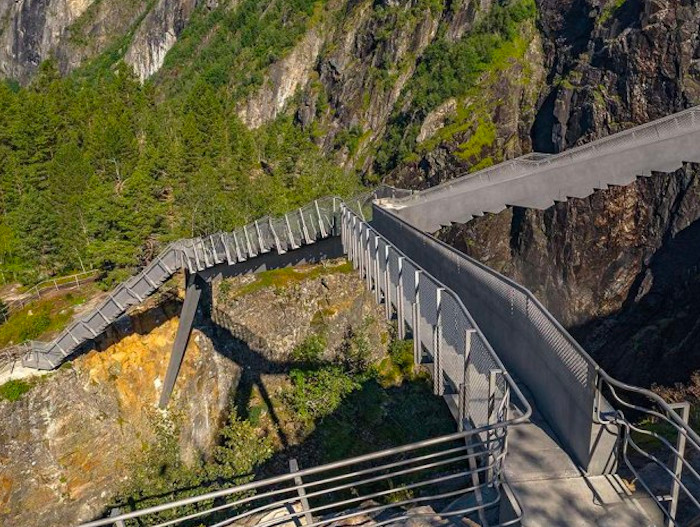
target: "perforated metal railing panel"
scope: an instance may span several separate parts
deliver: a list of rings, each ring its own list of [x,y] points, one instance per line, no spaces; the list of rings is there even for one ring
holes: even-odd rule
[[[508,206],[517,206],[544,209],[554,204],[554,200],[564,200],[570,197],[583,198],[608,185],[628,185],[639,176],[649,176],[654,172],[671,172],[681,167],[683,162],[700,162],[700,107],[697,107],[555,155],[534,157],[529,155],[461,177],[402,199],[394,200],[393,205],[401,216],[418,228],[432,232],[452,222],[465,222],[486,212],[498,212]]]

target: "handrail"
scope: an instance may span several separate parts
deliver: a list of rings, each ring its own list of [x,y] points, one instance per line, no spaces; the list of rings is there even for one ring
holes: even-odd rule
[[[37,298],[41,298],[41,293],[46,290],[56,290],[69,289],[73,287],[79,287],[90,280],[84,280],[82,284],[80,282],[81,278],[88,277],[93,280],[100,274],[100,270],[91,270],[42,281],[27,290],[28,296],[22,297],[9,302],[1,302],[0,305],[4,305],[4,309],[0,309],[0,316],[7,320],[11,314],[23,308],[30,302]]]
[[[614,378],[601,367],[596,362],[541,303],[529,289],[449,245],[433,236],[431,240],[445,249],[458,256],[499,281],[526,298],[529,303],[540,312],[556,331],[581,358],[595,377],[593,385],[596,389],[592,418],[595,424],[615,424],[628,431],[636,426],[621,412],[615,412],[610,419],[604,419],[601,414],[605,413],[601,403],[602,392],[605,384],[609,388],[617,402],[639,412],[643,412],[666,422],[687,439],[690,446],[700,453],[700,437],[675,411],[662,397],[650,390],[625,383]],[[643,489],[653,497],[667,519],[675,524],[677,520],[661,504],[640,475],[633,467],[627,455],[627,444],[636,450],[641,451],[626,432],[622,437],[622,456],[626,464],[639,480]],[[648,398],[661,409],[663,413],[628,403],[619,396],[615,388]],[[700,477],[688,462],[683,454],[671,446],[663,439],[652,433],[667,447],[680,464],[678,471],[681,475],[684,468],[700,484]],[[672,479],[678,483],[677,489],[687,493],[687,489],[680,480],[680,475],[671,474]],[[407,220],[389,210],[385,209],[396,220],[413,229]],[[650,461],[660,464],[654,456],[646,455]],[[668,473],[668,469],[664,465],[663,470]]]
[[[690,125],[694,126],[698,124],[700,117],[700,106],[695,106],[650,122],[642,124],[579,146],[571,148],[559,153],[548,155],[541,159],[532,159],[532,154],[527,154],[509,161],[449,180],[424,190],[414,196],[396,199],[394,203],[400,206],[409,206],[414,199],[422,199],[430,198],[432,194],[451,188],[459,182],[485,179],[492,182],[494,176],[501,176],[505,177],[514,170],[519,168],[517,178],[526,177],[544,167],[550,168],[567,166],[579,161],[590,152],[590,157],[597,157],[609,152],[614,145],[617,149],[635,146],[633,141],[637,140],[637,136],[650,129],[656,131],[656,139],[665,139],[674,137],[680,134],[674,133],[662,137],[659,129],[665,125],[673,122],[676,126],[674,132],[681,129],[680,122],[690,119]]]
[[[337,476],[337,471],[354,467],[400,454],[406,454],[432,447],[459,441],[463,446],[433,453],[430,457],[439,457],[459,451],[471,451],[468,439],[489,431],[505,431],[507,427],[521,422],[526,418],[521,416],[516,418],[485,427],[463,431],[379,451],[248,483],[139,510],[84,523],[79,527],[99,527],[168,511],[178,508],[237,495],[245,496],[233,502],[227,503],[158,525],[165,526],[273,496],[321,486],[339,479],[348,479],[349,483],[336,488],[331,488],[330,492],[344,490],[349,486],[359,486],[374,482],[377,476],[359,481],[352,481],[354,476],[391,469],[397,462],[362,469],[358,471],[348,470]],[[487,464],[468,472],[484,473],[493,468],[499,476],[498,468],[503,456],[502,445],[498,444],[495,449],[468,452],[467,457],[473,459],[479,457],[486,459],[495,454]],[[298,496],[294,496],[263,505],[261,511],[299,501]],[[259,489],[276,486],[285,483],[291,483],[291,485],[266,492],[261,494],[248,495]],[[304,511],[290,513],[284,517],[270,521],[270,527],[280,519],[285,520],[305,515]],[[401,475],[402,471],[380,475],[384,480]],[[307,478],[329,472],[331,477],[317,480]],[[321,496],[330,489],[324,489],[306,495],[310,497]],[[347,504],[336,502],[318,508],[322,510]],[[400,465],[408,465],[422,458],[410,458],[402,461]],[[463,456],[447,459],[444,463],[463,461]],[[384,506],[378,506],[377,510],[397,507],[397,502]],[[317,522],[312,525],[323,525],[339,519],[334,517],[326,521]],[[415,467],[416,471],[433,468],[432,464]],[[455,491],[455,496],[474,490],[469,488]],[[369,499],[367,495],[348,500],[354,502]],[[435,482],[423,481],[413,485],[427,485]],[[240,517],[237,516],[219,524],[224,525]],[[394,488],[380,493],[394,493],[398,489]],[[365,509],[359,512],[363,514],[373,511]],[[407,500],[413,502],[421,498]],[[349,513],[349,517],[359,513]],[[306,479],[309,482],[297,483]],[[249,512],[243,514],[248,516],[253,513]],[[314,512],[314,508],[305,512]]]
[[[651,399],[662,408],[670,413],[675,424],[684,429],[689,437],[700,447],[700,436],[681,420],[664,399],[657,394],[647,389],[630,385],[616,379],[610,375],[601,367],[597,363],[570,334],[539,300],[529,289],[470,256],[460,251],[436,237],[431,237],[438,244],[506,284],[527,297],[529,301],[539,309],[560,334],[568,342],[593,370],[596,374],[610,384],[629,391],[643,395]],[[399,215],[391,214],[395,219],[409,226],[411,225]],[[700,108],[693,108],[692,110],[700,113]]]
[[[431,276],[431,280],[438,284],[443,289],[451,293],[463,313],[468,319],[489,353],[491,358],[502,371],[503,376],[510,388],[516,395],[520,403],[524,407],[525,411],[522,417],[522,421],[529,419],[532,413],[532,408],[523,393],[514,381],[504,365],[474,320],[470,312],[464,305],[460,297],[456,294],[448,287],[436,278]],[[395,250],[401,257],[410,262],[419,269],[422,269],[412,259],[396,247],[369,224],[363,222],[370,231],[374,232],[376,236],[383,240]],[[359,220],[356,214],[349,209],[345,209],[357,220]]]
[[[244,484],[83,524],[83,527],[95,527],[164,512],[189,505],[240,495],[241,498],[159,524],[162,527],[291,492],[302,490],[307,499],[325,496],[332,493],[444,466],[452,462],[483,459],[485,462],[460,473],[443,475],[400,487],[406,490],[423,488],[438,483],[469,476],[478,481],[480,474],[486,474],[491,482],[475,484],[471,488],[441,493],[442,498],[473,492],[480,493],[488,487],[498,488],[501,475],[501,467],[505,454],[505,438],[508,427],[528,420],[532,412],[531,406],[501,362],[459,298],[440,282],[428,276],[445,294],[452,294],[460,312],[470,323],[477,339],[482,342],[489,357],[505,380],[506,386],[504,397],[496,409],[496,422],[436,438],[429,439],[295,472]],[[352,504],[396,493],[396,488],[384,490],[322,505],[299,512],[292,511],[280,518],[269,521],[259,527],[273,527],[277,524],[314,513],[323,513],[340,507],[344,509]],[[370,230],[387,244],[396,255],[418,268],[416,264],[386,240],[339,198],[334,198],[334,211],[338,203],[342,227],[340,232],[344,245],[348,243],[349,223],[361,222],[365,233]],[[462,447],[444,449],[436,452],[374,467],[347,471],[351,467],[401,454],[413,454],[418,450],[447,444],[456,441],[464,443]],[[216,524],[222,527],[242,518],[277,507],[298,502],[299,497],[293,496],[261,505]],[[509,400],[512,392],[525,412],[509,419],[507,413],[498,411]],[[426,497],[416,497],[401,502],[362,509],[364,514],[424,501]],[[462,514],[483,509],[496,504],[500,498],[500,491],[494,502],[478,500],[478,506],[465,508]],[[311,522],[310,527],[325,525],[338,520],[338,516]],[[255,491],[285,483],[293,485],[273,489],[260,494]],[[474,438],[478,442],[485,441],[485,449],[473,449]],[[464,369],[476,351],[464,356]],[[317,480],[312,477],[330,472],[332,476]],[[351,517],[359,513],[344,511],[340,517]],[[322,486],[334,482],[340,482],[329,489]],[[387,474],[371,475],[384,470],[392,470]],[[364,477],[359,482],[354,480],[359,476]],[[379,283],[375,280],[374,287],[379,288]]]

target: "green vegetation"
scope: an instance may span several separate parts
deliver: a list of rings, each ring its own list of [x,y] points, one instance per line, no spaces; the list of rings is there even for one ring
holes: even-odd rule
[[[74,312],[74,307],[84,302],[88,296],[94,293],[94,289],[89,287],[79,292],[71,292],[32,301],[22,309],[12,314],[5,323],[0,325],[0,348],[30,340],[45,338],[66,326],[73,316]]]
[[[19,379],[21,380],[11,380],[1,385],[0,386],[0,400],[6,400],[12,402],[18,401],[21,397],[31,389],[35,383],[33,382]]]
[[[309,337],[294,352],[311,359],[307,365],[293,369],[282,380],[278,375],[266,387],[267,397],[254,387],[244,407],[233,406],[211,459],[198,461],[192,466],[185,466],[180,459],[177,426],[164,421],[160,426],[155,446],[146,449],[142,459],[135,460],[136,475],[115,502],[124,510],[142,508],[223,488],[286,471],[288,458],[299,456],[303,468],[436,436],[454,431],[454,422],[441,399],[432,396],[432,388],[427,376],[415,374],[413,370],[412,342],[393,340],[388,343],[387,356],[377,364],[370,362],[367,329],[372,320],[368,320],[348,333],[337,360],[322,362],[325,343],[323,330]],[[201,510],[212,504],[207,503],[189,507],[188,512]],[[166,511],[157,520],[163,522],[173,517]],[[282,433],[288,438],[289,444],[277,440]],[[367,354],[364,361],[357,359],[360,354]],[[397,499],[393,494],[386,500]],[[208,524],[215,520],[207,517]]]
[[[602,25],[612,18],[621,7],[625,4],[627,0],[609,0],[604,6],[597,20],[598,24]]]
[[[300,344],[293,349],[292,354],[292,359],[297,362],[304,363],[312,365],[318,363],[321,359],[327,345],[326,339],[323,334],[311,334]]]
[[[324,275],[339,273],[348,273],[353,271],[352,263],[348,261],[343,261],[342,263],[330,265],[299,266],[277,269],[256,273],[252,282],[243,285],[235,289],[231,288],[230,283],[222,282],[220,292],[226,296],[233,298],[237,298],[265,289],[271,289],[282,290],[296,283],[306,280],[318,278]]]
[[[535,0],[511,0],[504,3],[495,3],[487,15],[458,42],[452,43],[442,34],[425,51],[413,77],[405,89],[404,96],[410,98],[410,105],[398,103],[397,108],[405,108],[395,112],[390,120],[384,143],[376,156],[375,169],[380,174],[388,172],[400,163],[414,157],[417,148],[416,140],[421,124],[427,115],[445,101],[453,97],[460,99],[470,94],[482,74],[504,68],[512,57],[521,55],[527,45],[521,34],[521,26],[524,22],[533,20],[536,15]],[[473,153],[470,147],[464,156]],[[478,140],[482,143],[488,137],[483,137]]]
[[[262,84],[265,70],[269,65],[283,57],[298,41],[310,26],[317,23],[326,0],[287,0],[283,2],[263,2],[259,0],[244,0],[234,8],[225,4],[211,11],[204,3],[199,6],[176,44],[166,57],[163,69],[158,76],[157,82],[163,85],[169,94],[185,92],[202,80],[214,87],[227,87],[235,100],[250,93]]]
[[[124,65],[90,82],[77,77],[60,78],[51,62],[44,64],[32,86],[15,90],[9,84],[0,84],[0,270],[28,283],[43,275],[50,275],[77,268],[80,263],[109,271],[108,280],[124,278],[132,267],[152,258],[163,243],[175,238],[229,229],[267,213],[281,213],[324,195],[353,193],[357,187],[356,179],[325,159],[308,137],[286,116],[254,132],[246,128],[237,117],[235,101],[226,90],[201,80],[179,98],[158,104],[156,91],[150,86],[141,87]]]

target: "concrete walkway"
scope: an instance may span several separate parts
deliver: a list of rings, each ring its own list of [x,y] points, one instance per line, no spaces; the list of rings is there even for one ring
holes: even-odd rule
[[[640,500],[632,494],[621,479],[615,475],[588,477],[584,475],[561,446],[557,438],[537,410],[532,399],[525,386],[518,384],[533,407],[531,420],[509,429],[508,442],[508,452],[505,462],[506,477],[523,510],[523,527],[582,527],[587,526],[610,527],[662,527],[660,522],[651,519],[641,507],[651,500]],[[512,415],[522,414],[521,409],[511,405]]]

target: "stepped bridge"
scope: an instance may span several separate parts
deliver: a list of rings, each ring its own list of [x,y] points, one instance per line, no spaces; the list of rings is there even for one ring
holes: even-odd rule
[[[417,193],[384,188],[358,199],[323,198],[280,218],[264,218],[235,231],[172,243],[138,274],[116,288],[97,309],[73,323],[51,343],[28,342],[23,365],[46,370],[56,368],[176,273],[185,270],[187,288],[178,330],[159,403],[167,406],[184,354],[204,282],[222,274],[246,273],[346,254],[389,318],[397,320],[399,336],[413,338],[415,364],[430,371],[435,395],[443,396],[457,423],[457,433],[304,470],[291,461],[289,473],[142,510],[120,513],[84,524],[88,527],[123,524],[132,519],[162,526],[201,521],[206,525],[319,526],[407,524],[507,526],[615,526],[688,525],[700,511],[700,475],[691,460],[700,453],[700,437],[688,426],[689,404],[669,404],[652,392],[617,381],[602,370],[535,297],[527,289],[429,235],[442,226],[513,206],[543,209],[571,197],[584,197],[610,185],[625,185],[656,172],[670,172],[689,162],[700,163],[700,109],[692,109],[557,155],[528,155]],[[673,431],[665,436],[639,424],[645,416]],[[650,464],[657,468],[664,491],[660,491],[642,467]],[[650,437],[658,445],[649,452]]]

